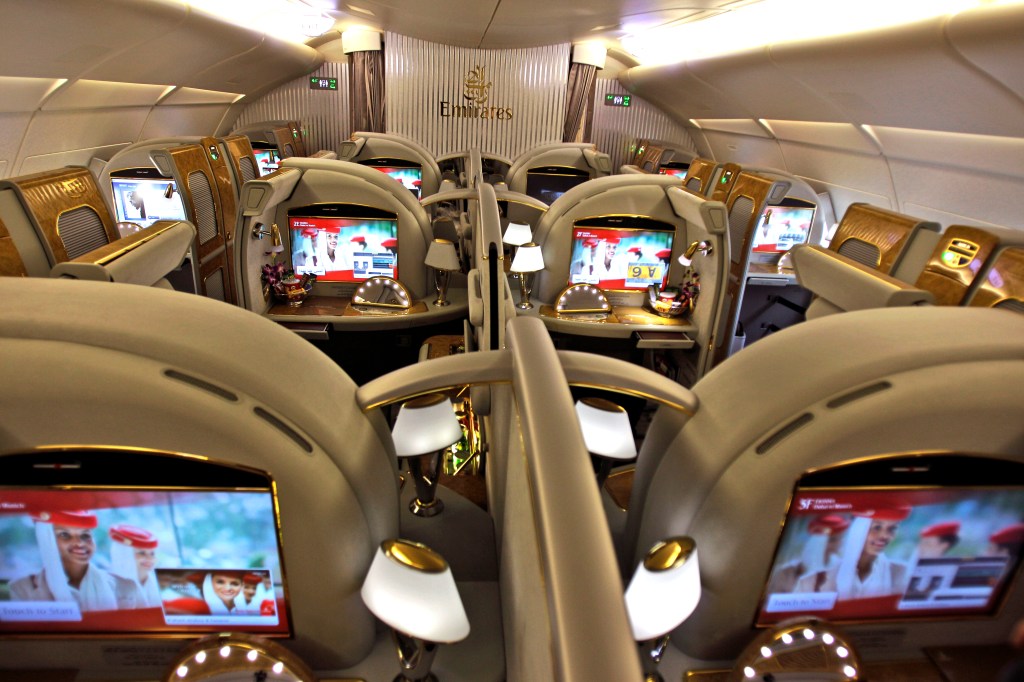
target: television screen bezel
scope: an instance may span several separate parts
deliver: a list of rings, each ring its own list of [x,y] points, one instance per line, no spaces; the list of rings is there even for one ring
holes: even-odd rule
[[[229,492],[267,494],[277,549],[280,587],[275,589],[275,601],[279,623],[275,625],[238,625],[231,622],[188,626],[181,625],[141,631],[135,627],[121,629],[63,630],[32,628],[0,630],[0,639],[119,639],[190,639],[230,630],[272,638],[292,638],[295,634],[285,561],[280,510],[276,483],[269,473],[252,467],[165,451],[115,446],[54,446],[0,456],[3,485],[0,490],[15,490],[24,492],[63,491],[84,495],[111,493],[204,493]]]
[[[596,283],[580,281],[573,282],[572,259],[575,252],[575,244],[580,240],[577,236],[580,230],[607,230],[621,232],[663,233],[668,235],[669,243],[668,248],[672,251],[659,288],[666,287],[671,275],[677,230],[677,226],[665,221],[647,216],[629,215],[610,215],[584,218],[574,221],[569,233],[569,269],[566,286],[581,283],[589,283],[599,287],[604,291],[630,293],[646,291],[649,285],[631,288],[605,287],[600,285],[600,280]]]
[[[144,229],[161,220],[189,220],[186,205],[174,178],[162,175],[156,167],[137,167],[120,169],[111,172],[109,176],[111,197],[114,211],[114,218],[117,223],[131,223],[139,225]],[[143,181],[154,185],[168,183],[174,185],[174,193],[178,198],[178,202],[181,209],[180,216],[134,219],[127,218],[122,200],[115,185],[115,181]],[[125,232],[121,230],[121,236],[127,236]]]
[[[780,554],[786,537],[786,529],[796,502],[802,493],[850,493],[877,492],[889,495],[902,491],[919,491],[927,493],[938,491],[1003,491],[1024,493],[1024,485],[1004,485],[1005,481],[1023,480],[1024,463],[997,457],[944,451],[915,453],[911,455],[888,455],[872,457],[808,472],[795,483],[780,521],[779,529],[752,621],[755,628],[769,628],[796,615],[811,614],[839,624],[859,624],[884,625],[906,623],[920,623],[950,619],[991,620],[998,617],[1013,591],[1017,588],[1024,568],[1024,551],[1020,551],[1012,561],[988,607],[984,612],[967,612],[955,609],[920,611],[897,611],[895,605],[892,615],[844,617],[807,609],[777,612],[777,618],[765,618],[771,580],[776,570],[782,566]]]
[[[320,203],[290,208],[287,212],[289,244],[290,246],[289,259],[296,274],[303,274],[309,270],[296,266],[294,260],[295,246],[293,242],[297,228],[293,227],[292,218],[302,218],[328,220],[371,220],[392,222],[394,226],[393,237],[396,241],[394,267],[389,277],[399,280],[401,243],[399,220],[396,213],[365,205],[341,203]],[[340,279],[328,277],[326,271],[323,275],[318,274],[317,282],[328,282],[333,284],[357,286],[373,276],[382,276],[378,273],[370,274],[362,279]]]

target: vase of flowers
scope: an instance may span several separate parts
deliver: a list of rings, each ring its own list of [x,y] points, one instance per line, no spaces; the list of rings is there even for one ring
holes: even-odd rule
[[[291,270],[285,268],[282,262],[263,265],[261,278],[265,286],[269,288],[278,299],[294,307],[300,306],[310,293],[316,280],[316,274],[308,273],[298,276]]]

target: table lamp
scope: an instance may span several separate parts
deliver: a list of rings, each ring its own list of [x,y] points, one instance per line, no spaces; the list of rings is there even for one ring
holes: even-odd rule
[[[416,491],[416,498],[410,503],[410,510],[415,516],[432,517],[442,512],[444,507],[441,500],[436,498],[436,488],[443,464],[445,449],[462,438],[463,432],[450,400],[444,395],[435,393],[410,400],[403,404],[396,419],[392,434],[397,456],[409,458],[409,465]]]
[[[631,425],[625,409],[613,402],[601,398],[589,397],[576,401],[576,412],[588,452],[599,458],[599,468],[597,474],[598,487],[602,486],[610,473],[613,463],[617,460],[629,460],[635,458],[637,453]]]
[[[424,263],[435,270],[435,285],[438,295],[433,305],[438,307],[447,306],[450,302],[446,300],[446,294],[452,271],[460,270],[460,262],[453,242],[445,239],[434,239],[429,246]]]
[[[519,247],[532,241],[532,232],[531,227],[527,224],[513,222],[509,222],[502,237],[503,243],[514,247]],[[512,252],[513,258],[517,250],[514,248]]]
[[[439,644],[458,642],[469,635],[470,625],[449,566],[443,557],[424,545],[400,539],[383,542],[375,555],[361,590],[362,599],[371,612],[391,628],[399,657],[401,672],[393,682],[438,682],[436,677],[429,671]]]
[[[690,616],[696,607],[701,593],[699,568],[695,543],[690,537],[681,536],[665,540],[652,547],[636,570],[625,592],[625,601],[634,638],[640,645],[645,682],[664,682],[657,668],[668,642],[668,634]]]
[[[542,251],[540,246],[529,241],[519,247],[512,262],[510,270],[514,273],[520,273],[520,301],[515,307],[525,310],[534,307],[529,300],[530,293],[529,278],[531,273],[542,270],[544,266]]]

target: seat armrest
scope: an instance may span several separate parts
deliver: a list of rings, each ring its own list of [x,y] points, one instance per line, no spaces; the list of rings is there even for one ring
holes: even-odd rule
[[[799,284],[831,305],[830,311],[845,311],[926,304],[934,304],[933,294],[865,266],[849,258],[815,245],[806,245],[792,248],[792,260]],[[819,311],[827,307],[818,306]]]
[[[50,271],[50,276],[77,279],[136,284],[150,286],[158,283],[168,274],[180,266],[192,247],[196,234],[196,229],[189,221],[159,221],[146,229],[110,243],[72,260],[56,264]]]

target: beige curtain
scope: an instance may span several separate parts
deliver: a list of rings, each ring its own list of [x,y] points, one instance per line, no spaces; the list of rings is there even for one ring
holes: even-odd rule
[[[570,67],[566,93],[566,110],[562,142],[576,142],[586,114],[587,124],[583,141],[588,143],[592,124],[591,112],[596,83],[596,76],[597,66],[577,63],[573,62]]]
[[[354,52],[349,55],[350,63],[349,94],[351,131],[380,132],[385,132],[384,97],[384,50]]]

